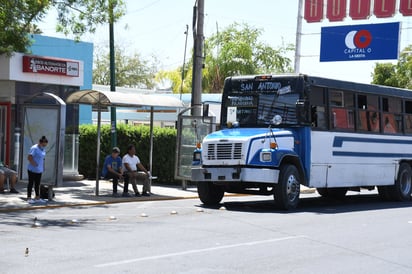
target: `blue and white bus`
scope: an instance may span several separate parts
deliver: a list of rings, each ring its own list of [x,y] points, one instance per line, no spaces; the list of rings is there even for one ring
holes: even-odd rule
[[[284,209],[294,208],[298,206],[301,185],[316,189],[321,196],[344,197],[348,190],[359,191],[364,188],[371,190],[377,187],[382,199],[404,201],[411,199],[412,185],[412,91],[403,89],[335,80],[299,74],[289,75],[265,75],[230,77],[225,79],[221,110],[221,129],[206,136],[193,156],[192,181],[197,183],[199,198],[206,205],[220,204],[225,192],[264,195],[273,195],[277,206]]]

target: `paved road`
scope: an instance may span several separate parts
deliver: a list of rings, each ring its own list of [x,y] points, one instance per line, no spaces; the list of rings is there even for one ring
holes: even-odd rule
[[[272,198],[254,196],[226,197],[220,208],[204,208],[197,199],[165,201],[153,201],[102,205],[91,207],[80,207],[41,209],[33,211],[19,211],[0,214],[1,224],[0,273],[7,273],[363,273],[412,273],[412,235],[412,203],[395,203],[381,202],[374,192],[372,195],[353,195],[343,201],[332,201],[321,198],[314,194],[303,197],[300,209],[290,212],[275,210]]]

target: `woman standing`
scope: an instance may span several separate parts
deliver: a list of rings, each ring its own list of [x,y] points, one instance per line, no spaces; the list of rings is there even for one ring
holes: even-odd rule
[[[37,201],[40,197],[40,183],[42,174],[44,171],[44,163],[46,154],[45,149],[48,143],[48,139],[43,135],[37,144],[32,146],[29,152],[28,159],[29,163],[27,167],[28,169],[28,178],[27,199],[30,200],[32,192],[33,184],[34,182],[35,194],[35,198]]]

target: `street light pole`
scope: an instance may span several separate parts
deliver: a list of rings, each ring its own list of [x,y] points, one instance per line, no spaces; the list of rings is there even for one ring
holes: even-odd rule
[[[116,91],[115,70],[115,60],[114,37],[114,19],[113,10],[114,8],[112,3],[110,0],[109,13],[109,37],[110,65],[110,89],[111,93]],[[111,143],[112,147],[113,147],[117,146],[117,142],[116,121],[116,108],[112,106],[111,109]]]

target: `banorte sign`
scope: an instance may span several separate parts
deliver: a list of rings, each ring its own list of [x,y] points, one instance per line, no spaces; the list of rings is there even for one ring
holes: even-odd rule
[[[48,74],[64,76],[75,77],[79,77],[79,62],[73,61],[72,60],[56,59],[47,57],[43,57],[24,55],[23,58],[23,72],[37,73],[44,74]]]
[[[326,16],[330,22],[342,21],[346,17],[347,5],[349,1],[349,16],[354,20],[361,20],[368,19],[371,14],[371,6],[373,1],[373,6],[372,13],[378,18],[386,18],[393,17],[395,13],[397,1],[399,1],[399,12],[404,16],[412,16],[412,0],[336,0],[326,0]],[[305,0],[304,18],[308,23],[321,22],[324,18],[324,0]]]

